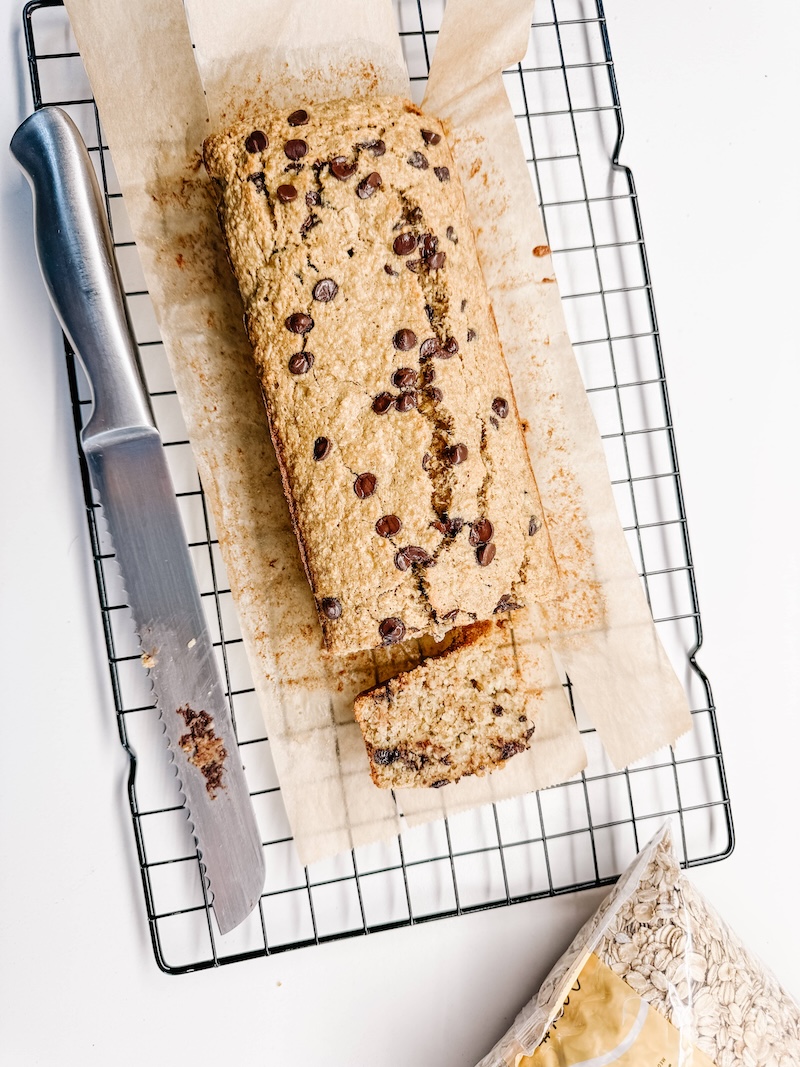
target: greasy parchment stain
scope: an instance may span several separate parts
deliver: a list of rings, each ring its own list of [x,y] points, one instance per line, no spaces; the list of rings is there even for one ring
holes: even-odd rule
[[[281,71],[271,71],[269,81],[258,70],[255,74],[252,88],[245,96],[239,87],[224,86],[216,110],[215,129],[231,125],[256,122],[263,111],[265,98],[275,105],[281,100],[290,101],[302,100],[307,106],[328,99],[331,80],[350,87],[349,96],[385,95],[381,90],[382,76],[375,63],[367,58],[333,65],[326,70],[304,68],[306,72],[299,77],[295,69],[300,61],[295,57],[293,64],[285,62]]]

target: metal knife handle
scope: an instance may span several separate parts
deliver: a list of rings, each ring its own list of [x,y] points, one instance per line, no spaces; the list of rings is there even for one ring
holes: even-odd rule
[[[110,431],[151,430],[156,426],[139,367],[138,352],[128,316],[101,194],[89,154],[76,126],[65,112],[52,106],[37,111],[19,126],[9,147],[33,189],[36,251],[43,279],[62,328],[86,371],[93,397],[93,412],[82,433],[84,447]]]

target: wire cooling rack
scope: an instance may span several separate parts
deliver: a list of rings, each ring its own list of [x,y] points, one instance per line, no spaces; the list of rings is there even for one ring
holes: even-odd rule
[[[182,973],[332,940],[610,883],[666,817],[675,818],[685,866],[723,859],[733,848],[733,825],[710,685],[695,661],[702,633],[659,335],[633,176],[618,160],[624,125],[601,0],[537,0],[527,56],[504,76],[546,225],[571,336],[606,451],[619,513],[662,641],[689,694],[694,730],[675,745],[621,772],[615,772],[579,706],[573,708],[590,758],[585,772],[562,786],[405,831],[394,841],[355,850],[304,869],[296,857],[213,525],[197,475],[108,149],[68,19],[59,0],[34,0],[23,11],[34,108],[55,104],[65,109],[80,127],[101,181],[146,380],[170,464],[203,599],[223,669],[242,758],[261,829],[267,874],[259,906],[247,922],[223,938],[211,920],[196,854],[139,657],[139,650],[79,447],[78,451],[114,700],[121,739],[130,757],[129,798],[147,915],[157,962],[168,973]],[[421,100],[444,5],[443,0],[395,0],[415,100]],[[67,345],[69,380],[77,434],[91,405],[88,387]]]

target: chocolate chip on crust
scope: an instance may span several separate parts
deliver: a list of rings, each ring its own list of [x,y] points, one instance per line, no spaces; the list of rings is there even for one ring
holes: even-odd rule
[[[248,153],[253,154],[263,151],[268,147],[268,139],[265,133],[260,130],[255,130],[245,139],[245,147]]]
[[[332,447],[331,442],[325,436],[316,438],[314,443],[313,454],[315,461],[322,461],[329,455]]]
[[[332,620],[338,619],[342,614],[342,606],[340,601],[334,597],[325,597],[321,602],[321,609],[323,614],[328,618]]]
[[[379,629],[380,636],[384,645],[390,645],[398,643],[402,640],[406,632],[406,628],[401,619],[394,617],[389,617],[381,622]]]
[[[307,333],[314,327],[314,321],[308,314],[301,312],[297,312],[290,315],[285,321],[286,328],[291,332],[302,335]]]
[[[296,161],[304,158],[308,151],[308,145],[303,139],[289,139],[284,146],[284,154],[291,160]]]
[[[375,524],[376,531],[379,536],[386,538],[392,537],[398,533],[402,526],[401,520],[395,515],[391,514],[382,516]]]
[[[377,483],[377,478],[372,472],[366,472],[359,475],[354,482],[354,492],[359,499],[365,499],[369,497],[374,493]]]
[[[291,373],[297,375],[307,373],[313,365],[315,356],[310,351],[301,351],[291,356],[288,362],[288,367]]]

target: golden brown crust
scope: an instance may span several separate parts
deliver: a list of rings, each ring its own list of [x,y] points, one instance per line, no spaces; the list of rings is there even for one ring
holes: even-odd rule
[[[204,161],[220,190],[224,232],[242,296],[281,474],[306,573],[314,593],[326,645],[332,651],[347,652],[426,634],[440,637],[451,627],[490,618],[500,605],[556,595],[557,574],[546,530],[529,531],[541,508],[462,193],[441,126],[407,100],[382,98],[370,101],[335,101],[313,107],[301,123],[289,122],[289,111],[265,112],[260,130],[237,126],[207,140]]]

